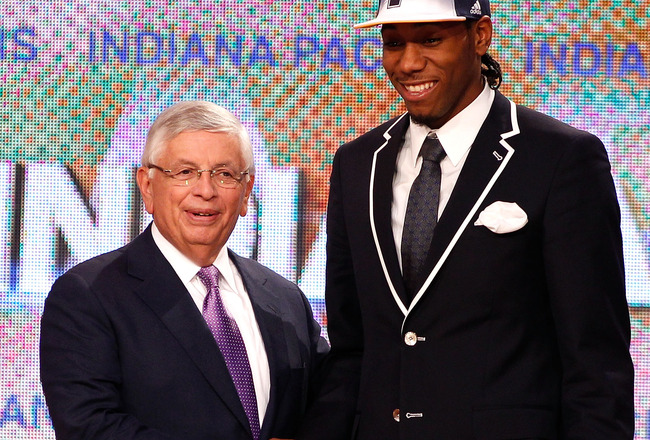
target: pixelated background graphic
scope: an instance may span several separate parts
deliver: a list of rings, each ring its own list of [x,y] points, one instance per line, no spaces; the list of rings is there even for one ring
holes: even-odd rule
[[[206,99],[229,108],[243,120],[253,139],[258,173],[249,215],[241,220],[229,245],[240,254],[255,258],[302,286],[326,332],[324,304],[324,217],[332,157],[338,146],[405,110],[381,69],[379,30],[354,30],[351,25],[373,17],[376,0],[283,2],[254,0],[188,1],[136,0],[71,0],[63,2],[0,0],[0,430],[1,439],[54,439],[41,391],[38,373],[39,319],[44,299],[55,278],[76,263],[127,243],[149,223],[133,180],[149,125],[162,109],[179,100]],[[501,62],[506,78],[500,91],[518,103],[525,104],[599,136],[608,149],[621,204],[629,301],[633,329],[632,354],[636,367],[637,439],[649,439],[650,357],[650,85],[650,1],[617,0],[531,1],[494,0],[492,5],[495,30],[492,55]]]

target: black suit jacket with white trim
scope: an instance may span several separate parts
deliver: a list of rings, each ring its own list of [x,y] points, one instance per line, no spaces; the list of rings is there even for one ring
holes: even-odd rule
[[[328,256],[326,298],[331,349],[320,395],[304,424],[301,439],[347,440],[512,439],[524,438],[612,440],[633,438],[633,368],[629,353],[630,326],[625,294],[620,215],[606,150],[595,136],[513,103],[497,92],[491,109],[474,142],[449,201],[437,225],[415,300],[408,302],[394,245],[390,211],[396,158],[409,122],[408,114],[396,118],[341,147],[334,158],[328,213]],[[482,210],[497,201],[517,203],[529,217],[526,226],[501,235],[474,224]]]

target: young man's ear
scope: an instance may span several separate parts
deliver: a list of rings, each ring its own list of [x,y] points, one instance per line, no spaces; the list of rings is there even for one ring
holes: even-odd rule
[[[493,29],[491,19],[487,16],[482,16],[476,23],[473,27],[474,31],[475,41],[475,45],[478,55],[483,56],[488,50],[491,44],[492,34]]]

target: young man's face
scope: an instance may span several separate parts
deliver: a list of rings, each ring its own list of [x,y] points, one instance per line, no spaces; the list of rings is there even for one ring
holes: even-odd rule
[[[387,24],[382,27],[383,51],[383,65],[392,83],[404,100],[411,117],[417,122],[427,125],[431,128],[439,128],[473,101],[480,93],[483,88],[481,73],[481,56],[487,52],[491,39],[491,21],[487,16],[474,23],[459,22]]]

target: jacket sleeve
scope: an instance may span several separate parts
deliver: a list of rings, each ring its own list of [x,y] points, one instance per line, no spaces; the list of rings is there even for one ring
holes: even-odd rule
[[[340,178],[340,149],[334,159],[330,185],[330,191],[327,214],[327,253],[326,286],[327,326],[331,349],[318,372],[315,399],[308,409],[301,431],[297,438],[303,440],[346,440],[352,437],[359,387],[362,354],[363,350],[363,333],[361,315],[343,210],[342,200],[344,196]]]
[[[57,438],[69,440],[95,439],[171,440],[169,436],[143,425],[133,416],[126,412],[120,398],[121,371],[116,340],[112,331],[110,318],[105,312],[86,281],[77,274],[67,273],[56,281],[46,300],[41,325],[40,357],[41,379],[44,393]]]
[[[545,271],[563,370],[561,390],[562,428],[560,437],[570,439],[632,439],[634,431],[633,386],[633,367],[629,353],[630,333],[629,313],[626,301],[621,232],[620,227],[620,213],[606,152],[601,142],[595,137],[585,133],[574,139],[558,164],[548,196],[543,223],[544,230],[543,245]]]

